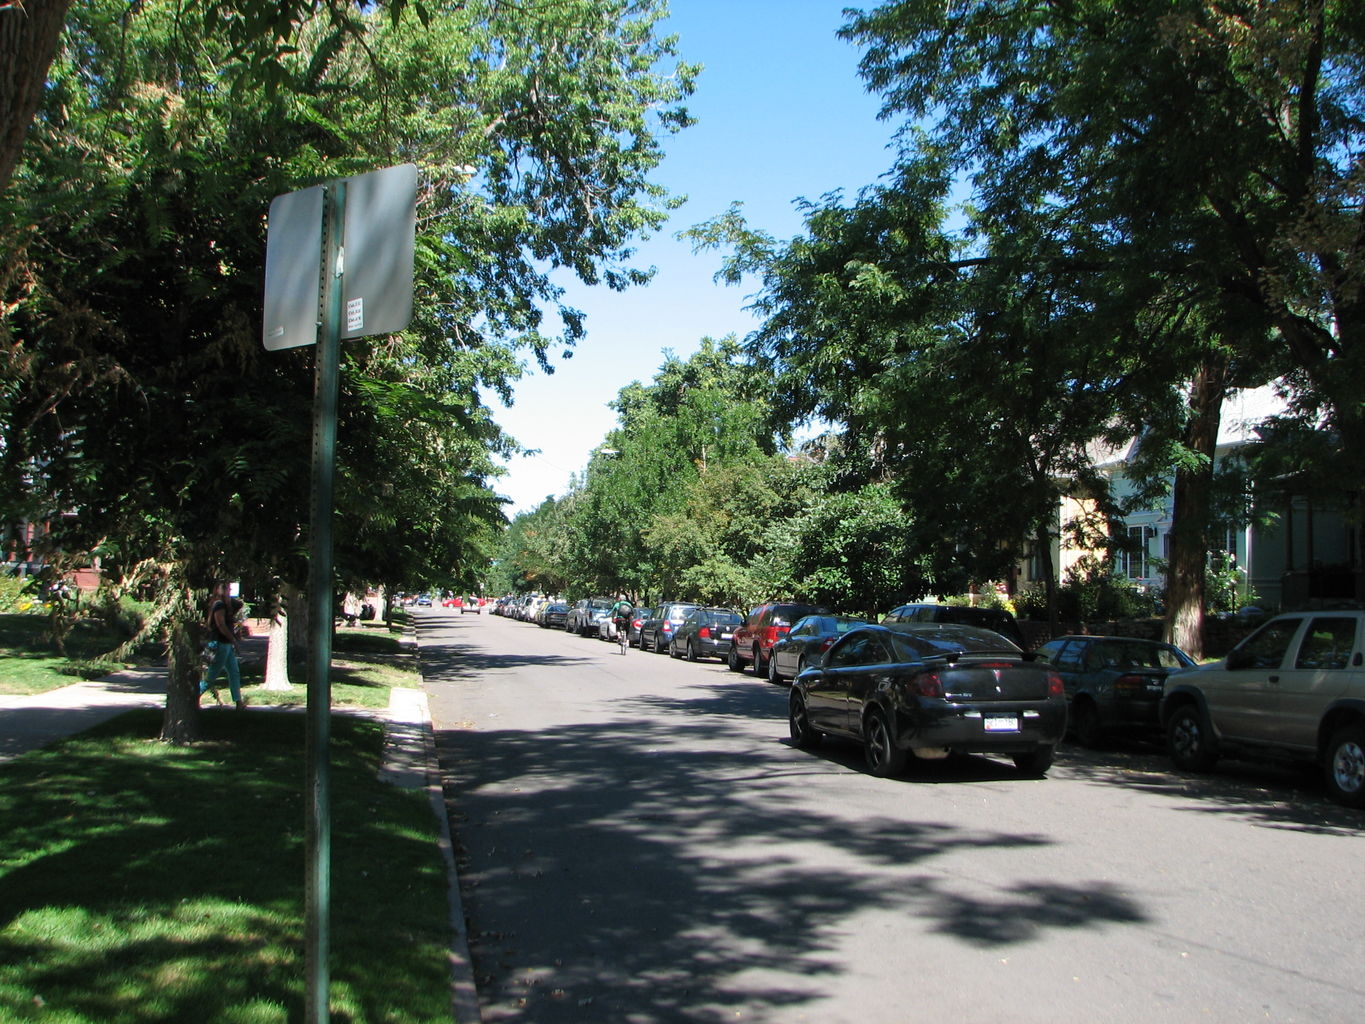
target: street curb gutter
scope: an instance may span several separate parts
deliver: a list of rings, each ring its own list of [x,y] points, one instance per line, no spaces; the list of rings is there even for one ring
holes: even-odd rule
[[[448,882],[448,911],[451,939],[448,961],[451,981],[451,1005],[456,1024],[483,1024],[468,944],[468,934],[460,890],[460,884],[426,693],[421,690],[395,688],[390,691],[390,709],[384,773],[386,780],[401,788],[425,790],[438,826],[437,844],[445,864]],[[420,751],[421,764],[414,763],[414,756]]]

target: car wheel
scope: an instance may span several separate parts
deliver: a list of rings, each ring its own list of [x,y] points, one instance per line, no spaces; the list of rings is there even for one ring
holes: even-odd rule
[[[1181,770],[1206,771],[1212,768],[1218,757],[1216,742],[1198,708],[1192,704],[1186,704],[1175,711],[1170,720],[1167,729],[1168,748],[1173,762]]]
[[[730,671],[735,672],[742,672],[744,667],[742,662],[739,657],[738,652],[736,647],[732,645],[727,657],[727,666]]]
[[[794,745],[803,750],[811,750],[818,746],[823,738],[822,734],[811,728],[804,698],[799,692],[793,691],[789,701],[789,730]]]
[[[767,675],[768,667],[768,663],[762,656],[762,652],[760,646],[755,644],[753,648],[753,671],[756,676],[763,677]]]
[[[1043,777],[1053,764],[1055,747],[1050,746],[1043,746],[1029,752],[1013,755],[1013,761],[1018,771],[1025,776],[1034,777]]]
[[[1104,740],[1104,731],[1100,721],[1098,710],[1093,702],[1087,699],[1083,699],[1074,703],[1071,708],[1072,728],[1077,740],[1082,746],[1093,749],[1101,748]]]
[[[670,659],[678,659],[682,657],[681,651],[679,652],[675,642],[670,641],[668,652]]]
[[[659,654],[664,653],[664,648],[661,636],[656,632],[653,642],[653,647],[654,653]]]
[[[1333,735],[1326,748],[1325,769],[1328,794],[1334,801],[1350,807],[1365,807],[1365,728],[1350,726],[1339,730]]]
[[[785,682],[784,678],[778,673],[775,659],[771,657],[768,660],[768,669],[767,676],[769,683],[776,685],[780,685]]]
[[[872,774],[879,777],[889,777],[897,774],[904,770],[907,760],[907,753],[895,746],[889,722],[881,709],[874,709],[868,714],[865,724],[864,737],[866,761]]]
[[[689,662],[695,662],[699,660],[699,654],[695,644],[692,640],[688,640],[686,656]]]

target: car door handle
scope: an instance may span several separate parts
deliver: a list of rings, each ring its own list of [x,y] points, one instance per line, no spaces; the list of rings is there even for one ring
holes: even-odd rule
[[[1278,684],[1279,680],[1279,675],[1270,675],[1268,678],[1268,682]]]

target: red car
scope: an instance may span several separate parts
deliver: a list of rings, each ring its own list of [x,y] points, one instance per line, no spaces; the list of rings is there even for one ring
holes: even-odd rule
[[[829,610],[819,606],[799,603],[768,603],[752,609],[743,625],[735,631],[727,661],[730,671],[742,672],[746,663],[752,664],[755,675],[766,676],[768,672],[768,660],[773,644],[786,635],[797,620],[811,614],[830,614]]]

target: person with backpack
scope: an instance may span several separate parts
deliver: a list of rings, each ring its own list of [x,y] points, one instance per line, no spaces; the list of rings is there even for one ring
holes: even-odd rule
[[[235,622],[236,612],[242,604],[232,597],[227,581],[219,581],[211,594],[205,625],[207,636],[207,651],[211,660],[198,688],[200,698],[208,689],[213,689],[216,697],[217,691],[213,683],[219,676],[226,675],[232,700],[238,710],[245,710],[246,703],[241,694],[240,681],[240,667],[237,648],[238,637]]]

